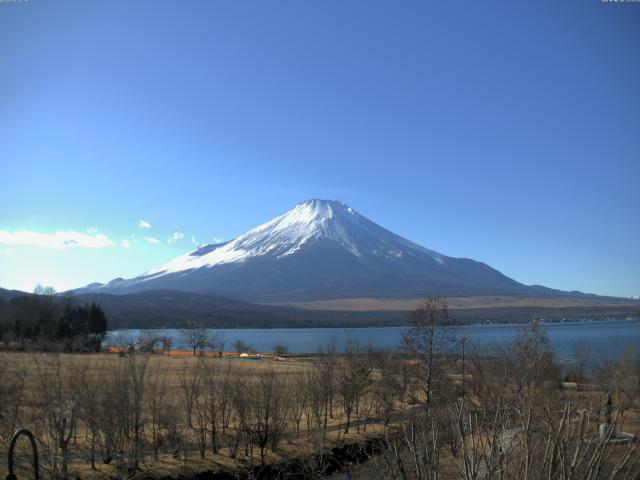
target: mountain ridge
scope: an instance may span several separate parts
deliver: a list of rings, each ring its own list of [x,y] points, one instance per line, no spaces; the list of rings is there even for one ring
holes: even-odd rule
[[[149,290],[166,289],[226,297],[251,302],[309,301],[361,297],[390,298],[410,298],[436,295],[447,296],[505,295],[526,296],[563,296],[586,295],[579,292],[565,292],[538,286],[527,286],[503,274],[485,263],[466,258],[454,258],[429,249],[393,233],[363,216],[347,205],[338,201],[313,199],[298,204],[288,211],[227,242],[204,245],[131,279],[115,279],[107,284],[93,285],[75,291],[79,293],[98,292],[120,294]]]

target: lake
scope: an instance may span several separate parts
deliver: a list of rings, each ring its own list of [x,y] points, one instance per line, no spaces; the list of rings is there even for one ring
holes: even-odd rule
[[[378,348],[397,348],[400,344],[405,327],[378,327],[374,328],[356,328],[352,329],[330,328],[242,329],[220,329],[211,331],[223,332],[227,339],[226,350],[232,350],[232,343],[239,339],[249,344],[257,351],[272,351],[274,343],[286,344],[290,353],[316,353],[320,346],[327,345],[334,338],[340,350],[344,347],[345,339],[350,335],[364,345],[369,343]],[[589,344],[594,352],[620,352],[629,345],[640,345],[640,320],[608,320],[602,321],[555,323],[540,325],[546,330],[559,359],[571,359],[575,344],[582,342]],[[511,324],[502,325],[472,325],[461,327],[461,333],[467,336],[472,343],[478,346],[486,346],[502,343],[511,340],[523,325]],[[123,337],[136,341],[145,330],[112,330],[107,334],[106,344],[113,344]],[[167,329],[160,332],[173,338],[173,348],[188,348],[183,341],[180,330]]]

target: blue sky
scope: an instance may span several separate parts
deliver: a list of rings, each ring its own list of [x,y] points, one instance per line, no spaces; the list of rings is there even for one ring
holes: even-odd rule
[[[91,282],[134,276],[192,248],[193,243],[229,239],[309,198],[339,199],[392,231],[445,254],[479,259],[524,283],[624,296],[640,293],[640,4],[610,4],[599,1],[471,2],[241,1],[33,1],[0,5],[0,287],[31,290],[38,281],[62,290]],[[141,219],[151,228],[138,228]]]

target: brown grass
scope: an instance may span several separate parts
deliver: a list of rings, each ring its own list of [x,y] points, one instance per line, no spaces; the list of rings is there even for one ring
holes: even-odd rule
[[[297,376],[311,369],[313,359],[284,360],[277,357],[264,357],[260,360],[241,358],[235,353],[227,353],[220,359],[217,353],[211,352],[203,356],[194,356],[192,351],[172,351],[150,355],[147,370],[150,379],[156,372],[161,372],[165,379],[164,396],[177,405],[181,405],[182,395],[181,378],[185,373],[189,374],[198,362],[214,363],[224,369],[230,364],[233,369],[233,374],[249,381],[264,372],[273,370],[288,383],[292,383]],[[26,373],[23,418],[35,418],[35,412],[29,411],[32,399],[38,396],[40,391],[39,379],[44,375],[54,375],[59,361],[60,370],[69,375],[81,368],[89,375],[102,375],[123,359],[119,357],[118,350],[114,349],[111,353],[89,354],[0,353],[0,363],[5,372],[22,371]],[[178,477],[190,473],[256,464],[256,454],[251,458],[245,457],[242,452],[234,459],[229,458],[230,447],[224,447],[215,455],[208,451],[202,460],[191,439],[186,443],[191,444],[177,458],[166,453],[157,460],[146,456],[141,466],[141,473],[158,478],[165,476]],[[98,461],[96,471],[90,468],[84,443],[88,441],[88,431],[81,425],[75,433],[75,450],[84,449],[82,456],[74,453],[70,467],[72,478],[119,478],[114,464],[106,465]],[[295,435],[293,423],[287,426],[284,439],[280,443],[277,453],[267,452],[267,462],[279,462],[306,454],[314,453],[314,444],[305,438],[306,423],[303,418],[300,436]],[[345,418],[336,403],[334,418],[328,421],[326,438],[329,446],[341,441],[354,442],[363,441],[373,435],[378,435],[382,426],[372,423],[367,426],[367,431],[354,427],[346,436],[343,430]],[[3,444],[0,448],[0,479],[6,476],[6,448]],[[22,457],[18,463],[26,464],[28,448],[21,441],[18,450]],[[179,420],[185,428],[186,418],[183,411]],[[36,426],[27,421],[24,426],[36,430]],[[29,469],[22,469],[21,479]],[[45,450],[41,448],[41,461]]]
[[[576,307],[602,307],[639,306],[637,301],[622,299],[618,300],[594,298],[576,298],[572,297],[552,298],[518,297],[500,296],[472,296],[468,297],[447,297],[449,309],[505,308],[510,307],[567,308]],[[413,311],[423,299],[418,298],[406,299],[350,298],[340,299],[319,300],[307,302],[296,302],[282,303],[278,305],[287,305],[309,310],[366,311]]]

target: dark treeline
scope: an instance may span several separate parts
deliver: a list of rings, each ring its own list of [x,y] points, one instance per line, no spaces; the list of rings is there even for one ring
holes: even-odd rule
[[[108,327],[107,318],[102,308],[94,303],[78,305],[72,297],[58,297],[52,288],[37,287],[32,295],[17,296],[6,302],[0,302],[0,339],[6,348],[23,350],[27,348],[40,349],[62,349],[66,351],[99,351]]]

